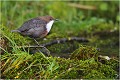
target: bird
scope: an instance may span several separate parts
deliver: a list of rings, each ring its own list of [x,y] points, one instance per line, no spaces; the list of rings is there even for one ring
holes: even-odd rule
[[[12,32],[16,32],[22,35],[23,36],[27,36],[34,39],[35,42],[39,45],[39,44],[36,39],[37,38],[42,38],[46,36],[47,36],[47,35],[50,31],[54,22],[59,20],[57,19],[56,19],[51,16],[47,15],[48,16],[41,16],[34,18],[31,19],[24,22],[21,26],[21,27],[15,30],[10,31]]]
[[[32,38],[42,38],[46,36],[50,31],[55,20],[56,21],[59,19],[55,19],[51,16],[40,16],[42,17],[37,17],[24,22],[21,27],[15,30],[10,31],[13,32],[17,32],[24,36],[28,36]]]

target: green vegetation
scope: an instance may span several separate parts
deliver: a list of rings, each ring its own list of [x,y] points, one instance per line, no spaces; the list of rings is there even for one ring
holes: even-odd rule
[[[1,35],[0,33],[1,65],[0,69],[1,71],[1,78],[4,79],[118,79],[119,71],[119,59],[118,61],[119,53],[119,26],[118,22],[120,21],[119,8],[119,2],[117,1],[105,1],[107,2],[101,1],[68,1],[64,2],[60,1],[0,1],[1,5],[0,19],[1,17],[0,25],[0,29]],[[51,56],[47,57],[49,56],[44,55],[45,51],[43,49],[39,48],[34,48],[36,49],[21,47],[23,48],[18,48],[18,46],[35,45],[34,41],[30,38],[28,37],[24,37],[19,34],[15,33],[11,33],[11,30],[16,29],[22,25],[25,21],[38,16],[43,16],[45,15],[50,15],[54,17],[59,19],[59,21],[55,23],[54,24],[50,32],[47,37],[46,35],[46,40],[40,39],[39,42],[41,44],[49,42],[53,40],[59,39],[62,38],[79,37],[83,37],[89,40],[89,42],[85,43],[75,41],[56,44],[49,46],[45,47],[51,52]],[[92,10],[88,8],[85,7],[88,6],[97,7]],[[82,6],[81,5],[84,7],[76,7],[76,5]],[[110,60],[105,57],[105,56],[110,57]],[[99,56],[102,55],[103,57]]]

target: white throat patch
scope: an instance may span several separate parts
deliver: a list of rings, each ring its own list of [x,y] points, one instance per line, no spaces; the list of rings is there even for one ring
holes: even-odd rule
[[[54,20],[50,21],[48,24],[47,22],[46,29],[47,27],[47,32],[49,32],[50,31],[52,26],[54,22]]]

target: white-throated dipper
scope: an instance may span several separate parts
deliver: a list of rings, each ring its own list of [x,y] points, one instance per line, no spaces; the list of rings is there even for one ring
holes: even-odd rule
[[[42,38],[46,36],[50,31],[53,24],[55,20],[58,20],[53,18],[54,17],[48,16],[42,16],[40,17],[34,18],[29,20],[25,22],[24,22],[22,26],[16,30],[12,30],[12,32],[17,32],[24,36],[28,36],[35,39],[36,38]]]

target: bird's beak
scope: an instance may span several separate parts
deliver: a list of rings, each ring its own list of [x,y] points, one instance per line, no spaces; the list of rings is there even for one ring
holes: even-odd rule
[[[59,19],[55,19],[55,21],[59,21]]]

